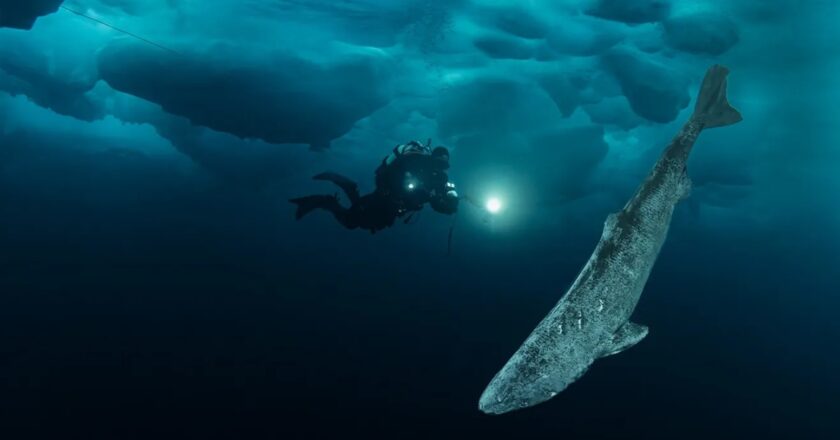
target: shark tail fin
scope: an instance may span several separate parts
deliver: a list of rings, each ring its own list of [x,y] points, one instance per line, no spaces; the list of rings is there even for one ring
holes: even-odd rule
[[[720,65],[714,65],[707,72],[700,90],[694,112],[694,117],[700,119],[704,124],[704,128],[709,128],[720,127],[735,124],[741,121],[742,117],[738,110],[732,107],[728,101],[727,96],[727,77],[729,73],[729,69]]]

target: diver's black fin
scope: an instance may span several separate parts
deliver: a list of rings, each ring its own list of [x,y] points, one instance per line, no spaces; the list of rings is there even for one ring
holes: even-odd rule
[[[319,208],[326,209],[333,205],[337,205],[338,201],[336,197],[331,195],[314,195],[291,199],[289,201],[297,205],[296,216],[296,220],[299,220],[314,210]]]
[[[340,187],[346,194],[352,203],[357,202],[360,197],[357,184],[350,179],[337,173],[329,172],[324,172],[313,177],[314,180],[318,180],[329,181]]]

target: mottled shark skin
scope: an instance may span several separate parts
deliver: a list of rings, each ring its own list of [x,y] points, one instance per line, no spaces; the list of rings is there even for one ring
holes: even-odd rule
[[[479,409],[485,413],[499,414],[536,405],[553,397],[579,378],[596,359],[618,353],[640,342],[648,333],[647,327],[629,321],[667,235],[675,205],[690,193],[691,182],[686,173],[686,163],[692,147],[703,129],[736,124],[742,117],[727,101],[726,93],[728,69],[715,65],[708,70],[702,85],[693,114],[663,153],[646,179],[620,212],[608,216],[599,243],[571,287],[491,381],[480,398]]]

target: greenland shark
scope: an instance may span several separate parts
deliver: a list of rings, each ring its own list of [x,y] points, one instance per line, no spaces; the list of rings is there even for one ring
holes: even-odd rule
[[[593,253],[567,292],[533,331],[488,385],[479,400],[479,410],[491,414],[499,414],[536,405],[552,398],[582,376],[596,359],[615,354],[634,346],[648,334],[648,327],[629,321],[668,233],[675,205],[690,194],[691,184],[686,167],[689,154],[699,134],[705,129],[732,125],[742,120],[740,113],[729,104],[726,96],[728,69],[716,64],[708,70],[699,92],[693,114],[665,150],[635,194],[620,211],[609,215],[605,223],[602,235]]]

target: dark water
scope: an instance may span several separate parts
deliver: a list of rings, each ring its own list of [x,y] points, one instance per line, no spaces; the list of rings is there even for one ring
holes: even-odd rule
[[[635,2],[645,7],[628,11],[612,2],[451,2],[220,2],[212,7],[165,2],[77,0],[64,4],[178,51],[177,57],[62,10],[40,18],[32,30],[0,29],[0,438],[286,438],[617,438],[838,438],[840,405],[837,247],[840,242],[837,165],[835,46],[829,18],[839,10],[831,2],[673,2]],[[490,417],[477,411],[478,397],[490,379],[571,283],[597,242],[605,215],[621,207],[685,117],[704,68],[717,61],[731,67],[730,99],[745,114],[743,124],[704,133],[688,166],[696,189],[676,210],[672,230],[633,318],[652,329],[647,339],[626,352],[598,361],[577,383],[547,403],[511,414]],[[325,168],[343,172],[370,190],[373,169],[396,143],[428,136],[453,148],[451,178],[478,196],[500,195],[506,208],[492,220],[466,205],[455,221],[452,256],[444,255],[451,218],[424,211],[418,222],[374,234],[343,230],[322,212],[295,223],[289,197],[334,189],[308,179]],[[0,1],[12,27],[27,27],[19,2]]]

